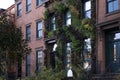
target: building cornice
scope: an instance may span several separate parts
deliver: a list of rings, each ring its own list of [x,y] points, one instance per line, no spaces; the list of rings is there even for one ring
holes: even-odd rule
[[[114,27],[119,27],[120,25],[119,26],[120,22],[120,17],[115,19],[114,19],[103,22],[96,24],[96,27],[99,27],[103,29],[103,30],[106,29]]]

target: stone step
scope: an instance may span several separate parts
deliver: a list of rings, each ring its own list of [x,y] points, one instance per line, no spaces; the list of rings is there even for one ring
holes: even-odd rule
[[[107,74],[97,74],[92,77],[92,80],[119,80],[117,79],[120,75],[120,74],[116,73],[112,74],[114,73],[109,73]]]

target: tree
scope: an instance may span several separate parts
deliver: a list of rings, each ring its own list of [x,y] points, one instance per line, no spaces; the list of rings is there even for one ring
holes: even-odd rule
[[[10,15],[8,15],[5,13],[4,13],[0,15],[0,54],[1,56],[5,56],[6,68],[6,76],[7,74],[6,78],[8,78],[5,80],[16,80],[16,70],[17,66],[16,66],[18,63],[19,62],[22,60],[27,52],[30,51],[30,48],[29,48],[27,43],[25,39],[23,39],[23,35],[20,28],[17,28],[14,22],[12,21],[11,20],[9,16]]]

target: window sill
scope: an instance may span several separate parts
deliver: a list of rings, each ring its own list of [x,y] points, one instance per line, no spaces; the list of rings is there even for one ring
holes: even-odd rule
[[[29,42],[30,44],[31,40],[26,40],[28,44]]]
[[[37,40],[41,40],[43,38],[41,37],[37,38],[35,39]]]
[[[18,16],[16,17],[17,19],[21,17],[23,15]]]
[[[30,13],[32,10],[28,10],[30,11],[26,11],[26,14]]]
[[[120,10],[117,10],[112,12],[106,13],[106,17],[112,15],[119,13],[120,13]]]
[[[44,4],[42,3],[38,5],[36,5],[36,8],[38,8],[42,6]]]

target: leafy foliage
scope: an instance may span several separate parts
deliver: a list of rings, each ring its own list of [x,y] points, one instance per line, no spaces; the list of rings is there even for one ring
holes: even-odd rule
[[[47,19],[49,14],[49,10],[47,9],[44,13],[44,18]]]
[[[13,21],[11,19],[10,21],[9,15],[8,15],[4,13],[2,14],[0,14],[0,56],[4,56],[3,59],[4,59],[7,70],[6,71],[7,73],[10,72],[12,72],[12,69],[14,73],[14,71],[12,67],[14,66],[15,69],[17,67],[16,64],[21,61],[25,57],[26,53],[30,51],[30,48],[29,48],[27,43],[25,39],[23,39],[23,35],[20,28],[17,28]],[[0,63],[3,67],[4,65],[3,66],[1,62]],[[1,58],[0,62],[1,60],[2,60]],[[9,75],[11,73],[8,74]]]
[[[63,79],[65,74],[64,75],[64,71],[62,71],[56,72],[56,71],[51,69],[47,69],[44,67],[43,69],[37,76],[33,77],[29,77],[24,80],[62,80]]]
[[[65,55],[66,44],[67,42],[71,42],[72,44],[72,65],[74,69],[74,71],[76,74],[76,78],[73,79],[78,80],[80,80],[78,79],[85,80],[85,77],[88,78],[84,75],[86,75],[86,73],[82,67],[83,67],[83,60],[81,55],[83,55],[84,39],[88,38],[92,38],[90,39],[93,40],[95,39],[95,28],[92,22],[92,19],[82,19],[81,16],[83,14],[79,14],[81,13],[79,9],[82,9],[79,7],[78,9],[78,4],[76,0],[66,0],[65,3],[57,3],[55,7],[55,14],[57,11],[56,22],[56,27],[57,43],[58,47],[57,48],[57,52],[58,52],[56,56],[56,60],[54,61],[57,61],[56,66],[59,67],[58,70],[62,70],[66,69],[62,66],[65,66],[64,63],[65,60],[62,58],[65,58],[66,54]],[[65,15],[63,15],[68,8],[71,13],[72,17],[72,24],[70,26],[66,26],[64,25],[65,21],[64,22],[65,18],[64,19]],[[79,67],[78,65],[79,63]]]
[[[58,13],[61,13],[65,11],[66,7],[63,3],[57,3],[56,6],[56,8],[55,8]]]
[[[8,15],[4,14],[0,16],[0,34],[1,32],[0,37],[1,37],[0,40],[0,45],[1,55],[6,55],[11,59],[9,60],[15,61],[13,60],[18,60],[24,56],[25,54],[26,53],[31,49],[29,48],[25,39],[23,39],[23,36],[20,28],[17,28],[13,22],[6,17],[10,17]]]

